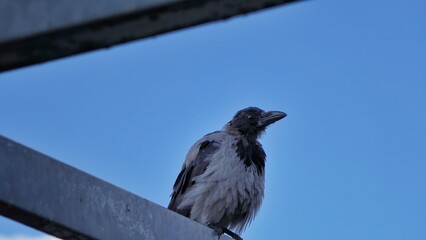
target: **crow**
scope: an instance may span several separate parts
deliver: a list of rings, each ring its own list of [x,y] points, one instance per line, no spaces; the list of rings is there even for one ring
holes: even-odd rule
[[[275,111],[265,111],[256,107],[248,107],[237,112],[232,120],[227,123],[221,131],[216,131],[206,135],[195,143],[188,152],[181,170],[174,184],[168,209],[172,210],[182,215],[213,228],[219,236],[225,233],[236,239],[241,239],[238,234],[241,234],[254,218],[261,204],[264,194],[265,163],[266,155],[258,139],[269,125],[287,116],[285,112]],[[228,229],[233,229],[237,234]]]

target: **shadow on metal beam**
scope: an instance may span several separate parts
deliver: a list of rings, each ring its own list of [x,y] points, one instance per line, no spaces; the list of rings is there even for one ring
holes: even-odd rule
[[[222,0],[187,0],[183,1],[173,0],[139,0],[124,2],[120,0],[98,0],[96,6],[89,5],[86,0],[56,1],[54,5],[48,0],[40,0],[36,1],[0,1],[0,28],[2,32],[0,39],[0,72],[64,57],[97,49],[110,47],[114,45],[152,36],[213,21],[219,20],[291,2],[297,0],[238,0],[234,1]]]

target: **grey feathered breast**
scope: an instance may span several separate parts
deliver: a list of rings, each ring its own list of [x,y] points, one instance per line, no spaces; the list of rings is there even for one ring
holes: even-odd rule
[[[260,143],[250,144],[243,138],[228,133],[224,131],[218,131],[205,136],[194,144],[189,151],[182,169],[175,182],[171,199],[168,208],[199,222],[225,228],[234,228],[240,233],[251,222],[260,206],[263,197],[264,187],[264,170],[265,154]]]

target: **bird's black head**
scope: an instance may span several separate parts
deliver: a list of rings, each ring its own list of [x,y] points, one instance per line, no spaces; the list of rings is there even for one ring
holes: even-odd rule
[[[287,116],[284,112],[276,111],[272,111],[266,112],[256,107],[248,107],[237,112],[231,121],[226,125],[226,129],[231,132],[239,131],[238,133],[247,137],[250,139],[255,139],[263,133],[267,126]]]

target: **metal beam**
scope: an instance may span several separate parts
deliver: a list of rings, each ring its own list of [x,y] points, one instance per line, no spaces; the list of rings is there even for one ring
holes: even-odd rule
[[[4,137],[0,136],[0,214],[47,233],[63,239],[100,239],[107,240],[126,239],[130,240],[155,239],[174,239],[179,240],[198,239],[217,239],[217,235],[211,229],[151,202],[54,159],[26,147]],[[225,235],[220,239],[231,239]]]
[[[18,1],[0,1],[0,72],[24,66],[60,58],[101,48],[106,48],[118,44],[209,22],[223,19],[298,0],[130,0],[126,1],[118,0],[29,0],[20,0]]]

